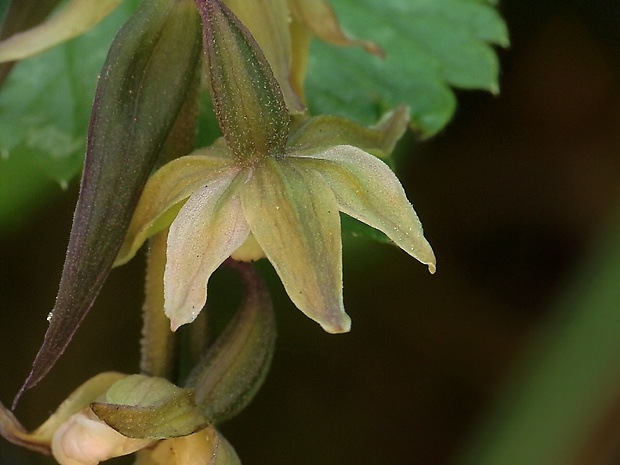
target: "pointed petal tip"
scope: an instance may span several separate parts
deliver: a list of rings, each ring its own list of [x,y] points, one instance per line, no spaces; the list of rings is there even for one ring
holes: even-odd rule
[[[177,308],[171,309],[164,302],[164,313],[170,322],[170,330],[175,333],[180,327],[186,324],[192,323],[196,318],[199,312],[195,312],[181,311]]]
[[[436,264],[434,263],[427,263],[428,269],[430,273],[431,274],[435,274],[436,270]]]
[[[186,319],[179,319],[172,317],[169,316],[170,322],[170,331],[175,332],[183,325],[191,323],[193,319],[189,321]]]
[[[319,323],[323,329],[327,332],[331,334],[340,334],[350,332],[351,328],[351,319],[345,312],[341,317],[332,321],[324,321]]]

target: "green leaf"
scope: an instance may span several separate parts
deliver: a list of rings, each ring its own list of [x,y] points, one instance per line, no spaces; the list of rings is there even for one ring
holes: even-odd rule
[[[80,171],[82,164],[90,111],[98,75],[105,59],[108,48],[120,26],[127,18],[136,2],[130,1],[124,3],[96,28],[43,54],[20,62],[8,77],[0,92],[0,151],[4,158],[17,158],[25,161],[19,165],[29,164],[32,168],[64,185]],[[18,170],[11,173],[24,180],[29,174]],[[12,202],[14,198],[2,198],[7,202]]]
[[[43,378],[60,356],[92,305],[110,270],[122,243],[139,196],[191,88],[195,71],[200,59],[200,27],[197,13],[191,0],[151,0],[143,2],[134,16],[123,26],[112,45],[98,83],[90,123],[84,172],[60,286],[45,339],[37,355],[31,372],[16,398]]]
[[[314,44],[307,83],[307,93],[311,110],[316,114],[322,113],[337,114],[368,123],[376,120],[385,109],[405,103],[411,107],[413,128],[428,136],[436,133],[446,125],[454,113],[456,102],[452,87],[467,89],[480,89],[498,93],[498,60],[492,45],[508,46],[508,37],[505,24],[495,9],[484,2],[471,0],[333,0],[342,24],[358,36],[375,41],[388,54],[385,61],[355,49],[338,49],[319,43]]]

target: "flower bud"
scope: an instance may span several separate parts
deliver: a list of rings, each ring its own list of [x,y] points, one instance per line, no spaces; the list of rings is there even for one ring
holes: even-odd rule
[[[147,446],[152,441],[147,439],[134,439],[125,437],[97,418],[90,408],[87,408],[72,416],[56,430],[52,440],[52,454],[61,465],[95,465],[102,461],[132,453]]]

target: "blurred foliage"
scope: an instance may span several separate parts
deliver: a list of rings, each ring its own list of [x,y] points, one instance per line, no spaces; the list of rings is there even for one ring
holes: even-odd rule
[[[616,214],[611,228],[573,278],[564,295],[556,302],[551,316],[539,332],[515,370],[511,381],[493,415],[471,443],[461,463],[467,465],[523,464],[536,465],[569,464],[581,453],[597,428],[604,421],[617,400],[620,384],[620,285],[620,214]]]
[[[128,0],[96,28],[81,36],[38,56],[20,62],[12,71],[0,90],[0,175],[5,182],[0,183],[0,224],[3,229],[20,220],[19,216],[26,216],[37,203],[36,199],[45,196],[50,187],[50,179],[65,187],[81,168],[85,147],[86,132],[97,79],[112,39],[137,2]]]
[[[450,120],[455,108],[455,98],[449,86],[486,89],[496,92],[498,88],[498,62],[491,45],[508,45],[506,26],[495,9],[475,0],[402,1],[398,0],[335,0],[333,4],[344,24],[359,35],[377,41],[387,54],[386,62],[355,49],[336,49],[332,46],[315,43],[307,90],[312,112],[340,114],[365,123],[374,123],[383,112],[396,105],[406,103],[412,107],[415,128],[425,135],[436,133]],[[29,215],[31,198],[41,195],[48,185],[44,178],[51,178],[64,187],[81,169],[91,104],[98,75],[115,32],[135,7],[137,0],[126,0],[114,13],[95,29],[41,55],[20,62],[8,77],[0,93],[0,172],[13,181],[2,187],[0,206],[0,224],[16,220],[15,215]],[[19,158],[17,162],[7,163],[8,158]]]
[[[456,108],[456,98],[450,87],[469,89],[482,89],[497,93],[499,89],[498,81],[499,63],[492,45],[508,46],[509,41],[506,26],[495,9],[476,0],[404,1],[393,0],[340,0],[333,3],[344,25],[356,35],[376,42],[386,53],[386,60],[366,56],[362,50],[351,50],[331,47],[321,43],[315,43],[307,83],[311,109],[316,113],[338,114],[371,124],[386,110],[403,102],[411,106],[414,129],[425,137],[439,132],[450,120]]]
[[[244,424],[232,422],[227,428],[246,440],[245,454],[260,464],[266,456],[275,463],[352,463],[370,458],[392,463],[454,463],[454,445],[462,442],[474,419],[488,404],[532,327],[538,328],[564,268],[579,268],[565,290],[511,378],[496,411],[465,448],[466,454],[455,462],[467,464],[538,465],[576,464],[576,456],[618,400],[618,283],[620,268],[618,229],[612,229],[585,266],[578,259],[585,243],[608,213],[609,204],[617,204],[617,103],[604,81],[592,80],[584,69],[601,77],[597,54],[581,29],[551,30],[566,46],[559,51],[541,45],[540,29],[561,9],[569,18],[590,21],[590,31],[617,47],[618,2],[545,1],[506,2],[524,39],[511,54],[506,80],[513,91],[497,100],[463,97],[462,119],[413,163],[409,191],[422,199],[420,211],[439,253],[441,272],[432,279],[418,275],[389,251],[366,249],[349,260],[351,283],[359,286],[346,297],[357,313],[355,331],[343,339],[318,338],[281,298],[279,324],[286,327],[266,389],[244,416]],[[427,70],[413,71],[415,79],[401,69],[413,60],[389,45],[391,39],[373,31],[367,15],[379,0],[333,0],[344,25],[359,37],[375,40],[388,52],[386,63],[355,50],[337,50],[315,43],[308,91],[312,112],[332,110],[369,123],[399,96],[422,89],[424,96],[441,96],[438,106],[411,100],[419,112],[417,123],[433,133],[450,119],[455,103],[444,74],[439,81]],[[33,189],[0,168],[0,189],[14,190],[4,178],[23,188],[24,205],[34,201]],[[372,86],[381,65],[391,69],[383,78],[405,93],[379,94]],[[468,8],[483,9],[496,2],[418,2],[452,7],[451,15]],[[25,181],[47,186],[44,173],[38,182],[26,164],[13,162]],[[391,0],[385,7],[409,7],[417,2]],[[453,138],[452,152],[442,153],[442,143]],[[604,58],[617,70],[618,57],[612,53]],[[257,429],[252,421],[264,421],[269,416],[269,427]],[[346,98],[338,102],[332,87],[344,92]],[[617,446],[617,424],[612,424],[612,443]],[[368,270],[378,271],[369,280],[362,281]],[[8,206],[1,190],[0,211]],[[603,117],[592,109],[603,104]],[[358,6],[367,16],[351,13]],[[335,436],[344,439],[325,446]],[[487,46],[480,38],[475,49]]]

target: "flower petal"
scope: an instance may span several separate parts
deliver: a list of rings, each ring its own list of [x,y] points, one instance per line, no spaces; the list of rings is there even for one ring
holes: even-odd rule
[[[290,151],[299,151],[308,150],[316,153],[317,148],[326,148],[338,145],[353,145],[384,159],[390,156],[397,142],[404,134],[410,121],[409,112],[407,106],[400,106],[384,115],[375,126],[365,127],[345,118],[332,115],[320,115],[306,120],[293,130],[288,140],[287,145]]]
[[[133,439],[125,437],[97,418],[91,410],[87,408],[69,418],[67,422],[61,425],[55,433],[52,440],[52,453],[60,465],[94,465],[111,458],[129,454],[145,447],[150,444],[151,440],[139,439]]]
[[[230,9],[219,0],[195,0],[203,22],[203,40],[208,69],[213,105],[218,123],[234,158],[242,165],[247,165],[266,156],[282,153],[288,135],[289,115],[281,89],[264,54],[249,31],[239,20]]]
[[[303,24],[321,39],[333,45],[344,46],[361,46],[368,52],[383,58],[384,54],[379,46],[372,42],[354,39],[344,32],[340,26],[335,13],[331,6],[327,0],[289,0],[289,8],[294,19],[298,22]]]
[[[345,213],[383,232],[401,248],[421,262],[427,264],[430,272],[434,274],[436,261],[431,246],[424,237],[422,226],[397,177],[384,162],[356,147],[343,145],[336,146],[314,155],[300,154],[297,160],[303,164],[303,160],[322,174],[335,193],[340,210]]]
[[[219,178],[228,176],[239,169],[232,166],[230,159],[225,157],[226,153],[225,149],[212,146],[208,148],[197,150],[190,155],[174,160],[161,168],[149,179],[143,191],[129,227],[127,235],[115,262],[115,266],[122,265],[131,259],[146,239],[169,226],[176,216],[182,201],[201,188]]]
[[[120,4],[122,0],[71,0],[66,6],[37,26],[23,32],[15,34],[0,43],[0,63],[20,60],[37,54],[83,33],[92,28],[107,16]]]
[[[204,428],[209,423],[201,411],[197,408],[192,390],[183,389],[162,378],[143,375],[130,375],[113,384],[106,393],[105,402],[93,402],[90,407],[97,417],[125,437],[137,439],[164,439],[185,436],[192,434]]]
[[[211,426],[192,435],[180,438],[170,439],[159,442],[152,450],[146,449],[139,452],[136,465],[240,465],[241,463],[235,451],[225,438]]]
[[[168,238],[168,247],[166,268],[164,274],[164,306],[166,315],[170,318],[173,331],[183,324],[192,322],[204,306],[207,298],[207,283],[211,275],[225,259],[245,241],[249,233],[249,227],[244,217],[240,199],[236,193],[237,185],[241,180],[233,174],[217,180],[193,194],[181,209],[177,217],[170,227]]]
[[[253,234],[276,270],[290,298],[301,311],[317,322],[327,331],[333,333],[347,332],[350,328],[350,319],[344,310],[342,295],[342,250],[340,236],[340,223],[336,201],[331,191],[322,178],[311,171],[296,169],[290,159],[277,160],[269,158],[256,167],[252,177],[243,188],[241,197],[245,214]]]

